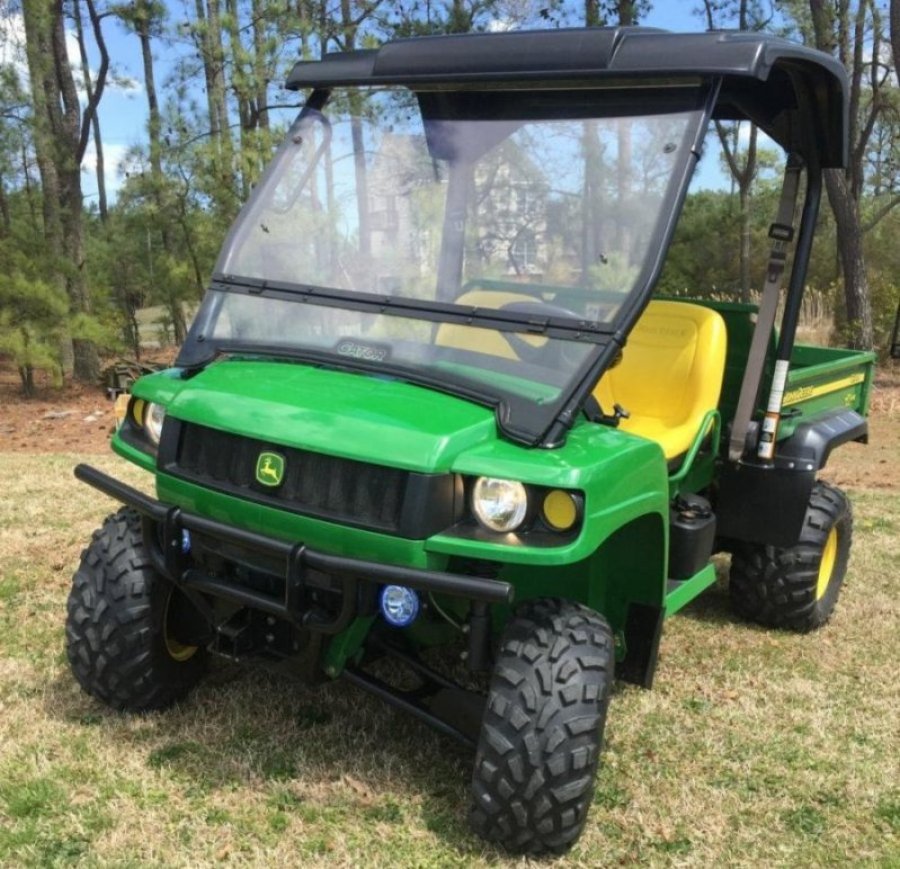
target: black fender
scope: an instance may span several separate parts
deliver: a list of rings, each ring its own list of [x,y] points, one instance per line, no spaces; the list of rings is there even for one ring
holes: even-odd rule
[[[791,436],[778,443],[775,461],[767,464],[744,460],[738,463],[724,462],[721,468],[716,499],[717,531],[725,549],[729,540],[746,541],[784,547],[793,545],[799,537],[817,471],[825,466],[834,448],[850,441],[866,442],[868,438],[868,421],[853,409],[838,409],[799,425]]]
[[[834,448],[848,442],[854,441],[868,443],[868,421],[853,409],[841,409],[829,412],[809,422],[799,424],[793,434],[777,446],[778,455],[781,461],[794,462],[813,465],[815,471],[825,467],[831,452]]]

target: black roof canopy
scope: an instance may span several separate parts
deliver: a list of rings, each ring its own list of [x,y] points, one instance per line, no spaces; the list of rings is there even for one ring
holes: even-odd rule
[[[434,87],[463,88],[478,85],[528,83],[559,87],[607,83],[622,87],[671,83],[686,79],[709,78],[722,80],[715,116],[724,119],[751,119],[784,148],[826,167],[845,166],[847,125],[846,74],[842,65],[829,55],[768,34],[718,31],[685,34],[640,27],[519,31],[426,37],[389,42],[377,49],[327,55],[322,61],[298,61],[287,79],[288,89],[353,85],[403,85],[415,89]]]

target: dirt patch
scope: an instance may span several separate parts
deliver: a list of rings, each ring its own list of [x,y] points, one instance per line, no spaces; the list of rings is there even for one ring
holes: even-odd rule
[[[41,373],[36,374],[37,394],[28,400],[22,396],[19,378],[13,366],[0,359],[0,452],[13,452],[39,454],[64,452],[81,453],[106,453],[109,448],[108,442],[114,429],[113,401],[103,387],[94,387],[68,382],[62,387],[55,387],[47,376]],[[160,352],[143,361],[170,364],[175,350]],[[116,360],[108,360],[105,365]]]
[[[0,386],[0,451],[39,453],[71,452],[82,453],[104,452],[114,427],[113,404],[101,389],[72,385],[59,390],[42,389],[37,397],[25,401],[17,393],[16,387],[3,382]]]
[[[900,367],[893,366],[881,371],[875,379],[872,390],[869,440],[868,445],[850,444],[835,451],[822,475],[836,485],[843,487],[855,487],[885,489],[900,491]]]
[[[113,402],[101,387],[88,387],[72,383],[57,389],[47,382],[39,383],[38,396],[27,400],[22,397],[16,373],[11,367],[0,364],[0,452],[46,453],[67,452],[88,454],[105,453],[114,427]],[[838,486],[900,490],[900,471],[897,466],[900,455],[900,367],[893,365],[879,372],[873,383],[869,446],[850,444],[834,453],[823,475]],[[167,361],[163,356],[158,361]]]

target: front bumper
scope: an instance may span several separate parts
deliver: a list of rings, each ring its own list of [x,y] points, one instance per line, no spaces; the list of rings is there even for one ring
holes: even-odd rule
[[[421,591],[455,596],[484,603],[511,603],[514,593],[513,585],[499,580],[381,563],[330,554],[311,549],[300,541],[289,541],[246,530],[198,515],[155,499],[88,465],[80,464],[74,470],[76,478],[140,512],[148,525],[144,536],[154,567],[195,600],[200,593],[259,610],[319,633],[334,634],[345,629],[356,615],[359,583],[400,584]],[[194,568],[183,549],[183,534],[185,530],[263,555],[283,565],[284,596],[276,597],[222,578],[210,576]],[[342,586],[342,603],[338,612],[325,612],[308,601],[306,576],[308,569],[336,578]]]

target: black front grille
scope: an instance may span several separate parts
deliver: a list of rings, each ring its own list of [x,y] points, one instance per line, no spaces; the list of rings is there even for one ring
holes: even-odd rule
[[[426,475],[284,446],[228,433],[197,424],[168,420],[160,453],[160,466],[169,473],[239,497],[323,519],[410,537],[425,537],[452,524],[457,510],[456,486],[451,475]],[[284,477],[279,487],[267,487],[256,480],[256,469],[260,454],[267,451],[278,453],[285,458]]]

